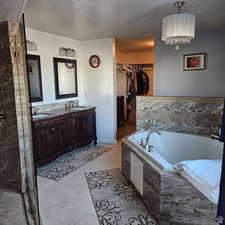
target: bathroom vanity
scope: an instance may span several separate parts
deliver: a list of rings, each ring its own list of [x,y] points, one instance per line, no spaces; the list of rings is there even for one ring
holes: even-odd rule
[[[33,128],[34,156],[36,165],[41,165],[46,164],[55,159],[63,154],[68,152],[72,150],[76,147],[91,143],[97,144],[96,129],[96,118],[95,107],[90,107],[82,109],[73,109],[69,110],[59,109],[40,114],[40,116],[33,117]]]

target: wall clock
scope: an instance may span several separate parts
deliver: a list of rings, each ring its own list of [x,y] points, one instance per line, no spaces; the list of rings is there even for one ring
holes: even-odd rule
[[[100,59],[99,56],[95,55],[92,55],[89,60],[89,63],[91,67],[95,68],[99,67],[100,63]]]

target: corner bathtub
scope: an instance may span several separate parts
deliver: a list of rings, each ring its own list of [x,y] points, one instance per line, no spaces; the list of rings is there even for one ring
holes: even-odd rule
[[[183,224],[194,225],[216,225],[215,218],[216,220],[217,205],[211,201],[194,186],[188,181],[179,175],[174,168],[174,164],[180,161],[200,159],[218,159],[222,158],[223,150],[223,144],[216,140],[203,136],[193,135],[182,133],[164,131],[160,131],[161,135],[153,132],[150,137],[150,144],[154,146],[152,151],[149,152],[140,146],[141,138],[145,140],[149,132],[137,132],[130,136],[122,140],[122,172],[134,185],[141,195],[143,201],[148,208],[150,213],[156,221],[158,225],[179,225]]]
[[[135,145],[141,150],[142,150],[145,155],[162,169],[173,172],[175,173],[174,164],[180,161],[202,159],[222,159],[223,153],[223,144],[217,140],[204,136],[194,135],[182,133],[164,131],[160,131],[160,134],[152,133],[149,140],[151,145],[153,145],[153,148],[151,152],[149,152],[141,147],[141,140],[142,138],[145,142],[148,132],[138,132],[128,137],[128,140],[132,142]]]

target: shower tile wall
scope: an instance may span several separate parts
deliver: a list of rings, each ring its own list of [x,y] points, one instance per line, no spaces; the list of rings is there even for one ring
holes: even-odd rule
[[[11,60],[10,48],[10,44],[8,32],[8,22],[4,22],[0,24],[1,35],[0,42],[0,63],[1,61],[0,70],[0,114],[1,112],[0,125],[0,177],[1,185],[4,184],[4,185],[16,190],[21,191],[22,184],[21,183],[21,169],[20,165],[19,144],[18,136],[17,131],[17,123],[15,103],[14,85],[13,78],[12,73],[13,75],[13,66]]]
[[[152,127],[156,127],[163,130],[181,132],[201,135],[205,135],[209,136],[213,134],[218,135],[219,129],[221,122],[223,108],[224,102],[224,98],[184,97],[159,97],[137,96],[137,129],[147,128]]]
[[[18,24],[18,23],[10,21],[0,23],[1,36],[0,37],[0,136],[0,216],[1,220],[0,224],[10,225],[13,224],[17,225],[38,224],[39,216],[36,194],[36,186],[34,172],[31,132],[31,119],[28,94],[28,86],[25,55],[25,42],[23,34],[23,23]]]

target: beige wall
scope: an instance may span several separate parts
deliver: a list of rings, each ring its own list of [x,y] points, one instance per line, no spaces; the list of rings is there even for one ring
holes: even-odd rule
[[[135,51],[121,51],[117,50],[116,53],[117,63],[126,64],[153,64],[153,50]]]

